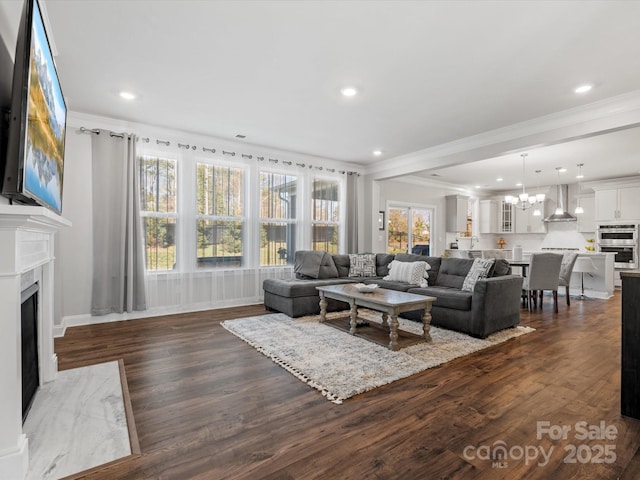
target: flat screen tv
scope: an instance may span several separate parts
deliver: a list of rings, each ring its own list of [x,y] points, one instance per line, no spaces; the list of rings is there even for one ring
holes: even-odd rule
[[[17,41],[13,77],[11,107],[2,193],[14,203],[46,206],[60,215],[62,208],[63,172],[67,110],[39,5],[37,0],[25,0]]]

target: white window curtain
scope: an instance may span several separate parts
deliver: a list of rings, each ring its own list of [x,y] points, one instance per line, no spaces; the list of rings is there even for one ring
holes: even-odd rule
[[[144,271],[144,236],[139,213],[139,180],[136,156],[136,136],[127,134],[116,135],[102,129],[98,134],[92,135],[93,247],[93,277],[91,315],[104,315],[112,313],[120,313],[146,309],[146,301]]]
[[[346,253],[358,253],[358,174],[352,172],[348,172],[346,182],[346,213],[345,218],[346,240]]]

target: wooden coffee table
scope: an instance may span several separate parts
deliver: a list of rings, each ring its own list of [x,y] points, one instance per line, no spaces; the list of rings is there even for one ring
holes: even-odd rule
[[[352,284],[316,287],[320,294],[321,323],[326,321],[327,298],[347,302],[350,306],[350,333],[355,336],[357,321],[357,307],[364,307],[382,313],[382,326],[389,326],[389,336],[390,340],[388,348],[394,351],[398,351],[398,315],[404,312],[415,310],[424,309],[422,320],[423,324],[423,335],[425,343],[431,341],[430,331],[431,311],[432,304],[438,297],[426,296],[380,288],[370,293],[362,293]],[[386,322],[391,315],[390,323]]]

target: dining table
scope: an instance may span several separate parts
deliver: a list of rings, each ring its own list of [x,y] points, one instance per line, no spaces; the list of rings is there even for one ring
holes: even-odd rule
[[[530,260],[508,260],[510,267],[516,267],[520,268],[522,277],[527,277],[528,269],[530,265]],[[522,306],[525,307],[527,303],[527,295],[524,289],[521,296],[522,302]]]
[[[530,265],[530,260],[508,260],[509,265],[513,267],[519,267],[521,271],[522,276],[525,277],[527,276],[528,269]]]

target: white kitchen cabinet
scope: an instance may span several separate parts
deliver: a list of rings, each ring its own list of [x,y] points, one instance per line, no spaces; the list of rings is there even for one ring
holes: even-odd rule
[[[614,220],[617,218],[618,206],[618,189],[612,189],[610,190],[599,190],[595,192],[595,202],[596,212],[595,214],[596,220],[603,221]]]
[[[547,229],[546,224],[543,220],[546,215],[546,210],[545,208],[546,200],[540,205],[535,205],[526,210],[522,210],[518,208],[515,208],[515,233],[546,233]],[[541,212],[541,216],[534,216],[533,213],[537,207]]]
[[[498,227],[498,233],[514,233],[515,229],[515,209],[514,205],[506,203],[504,200],[500,200],[499,204]]]
[[[595,196],[592,194],[588,195],[580,195],[579,198],[580,206],[582,206],[584,213],[575,215],[577,218],[577,231],[587,233],[595,233],[596,229],[595,214]]]
[[[470,213],[469,210],[469,197],[460,195],[451,195],[446,197],[446,232],[466,232],[468,219]]]
[[[640,220],[640,187],[627,187],[618,189],[619,209],[619,220]]]
[[[495,200],[489,199],[487,200],[479,200],[479,234],[489,234],[498,233],[498,214],[499,202]]]
[[[595,190],[595,221],[610,221],[614,220],[627,221],[635,221],[640,220],[640,186],[632,186],[613,189]]]

